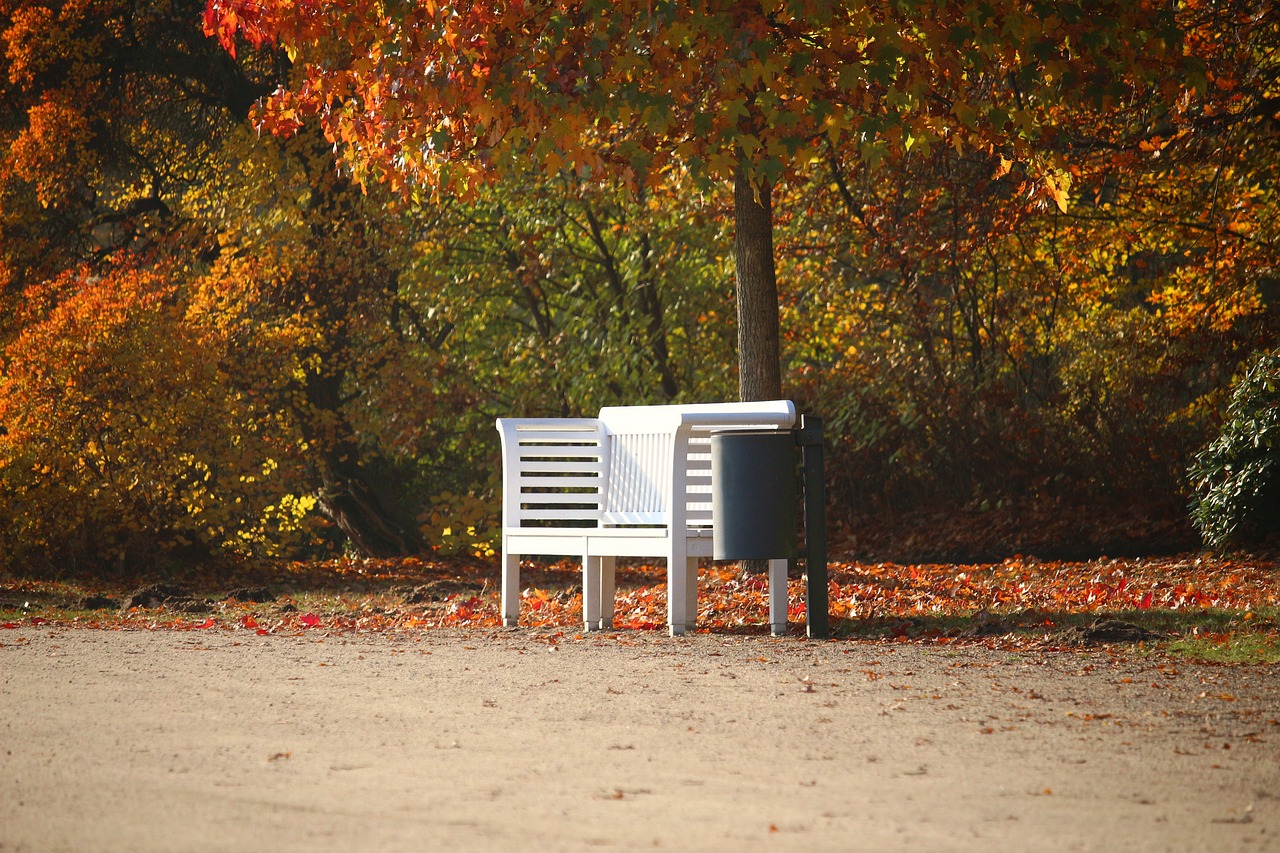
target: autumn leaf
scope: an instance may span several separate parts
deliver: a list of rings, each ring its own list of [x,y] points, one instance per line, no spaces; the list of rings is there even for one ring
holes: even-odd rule
[[[1068,190],[1071,184],[1070,176],[1066,174],[1053,175],[1044,175],[1043,182],[1046,190],[1060,211],[1066,213],[1068,206]]]

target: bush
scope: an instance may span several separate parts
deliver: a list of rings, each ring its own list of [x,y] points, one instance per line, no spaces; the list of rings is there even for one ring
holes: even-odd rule
[[[1206,544],[1214,549],[1254,542],[1280,532],[1280,349],[1256,357],[1240,381],[1235,385],[1220,435],[1197,455],[1189,471],[1196,494],[1191,515]]]
[[[230,388],[220,357],[228,344],[187,318],[172,270],[121,263],[93,276],[75,271],[28,291],[26,304],[32,313],[20,334],[0,351],[0,568],[33,572],[77,569],[97,571],[134,565],[157,566],[220,555],[278,556],[311,541],[314,499],[293,493],[299,475],[287,422],[261,413],[253,397]]]

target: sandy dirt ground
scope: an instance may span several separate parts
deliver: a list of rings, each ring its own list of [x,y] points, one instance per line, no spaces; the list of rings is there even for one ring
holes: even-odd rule
[[[259,636],[251,632],[116,632],[44,626],[0,634],[0,851],[488,850],[1129,851],[1280,851],[1280,671],[1188,665],[1160,658],[1118,661],[1105,651],[1035,655],[965,648],[707,635],[673,639],[656,632],[622,632],[581,638],[525,629],[368,636]]]

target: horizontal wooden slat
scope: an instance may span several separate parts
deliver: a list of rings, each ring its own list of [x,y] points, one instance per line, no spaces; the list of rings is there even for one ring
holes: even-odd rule
[[[631,512],[609,511],[604,513],[605,523],[614,525],[635,524],[646,524],[663,525],[667,523],[668,517],[666,513],[658,512]]]
[[[600,440],[597,434],[591,433],[516,433],[516,443],[523,447],[528,447],[532,444],[582,444],[599,444]]]
[[[550,425],[545,423],[529,426],[517,426],[513,434],[520,440],[537,440],[543,437],[557,438],[575,436],[581,439],[586,437],[597,436],[601,433],[598,424],[589,424],[584,426],[568,425]]]
[[[520,459],[520,465],[515,465],[515,475],[522,476],[529,474],[574,474],[578,476],[599,476],[604,474],[605,466],[604,461],[588,457],[580,456],[576,457],[559,457],[559,459],[548,459],[548,457],[538,457],[538,459]]]
[[[544,460],[522,460],[518,469],[521,475],[526,475],[531,473],[542,474],[569,473],[583,475],[590,473],[601,474],[604,468],[603,463],[597,460],[560,460],[556,461]]]
[[[521,496],[521,507],[527,512],[536,512],[549,507],[570,507],[589,508],[598,512],[600,502],[590,495],[576,494],[534,494]]]
[[[566,520],[594,520],[599,518],[599,510],[594,508],[556,509],[541,507],[534,509],[521,509],[521,518],[526,521],[535,520],[561,521]]]
[[[517,488],[526,489],[597,489],[604,485],[604,478],[598,474],[589,474],[573,473],[571,474],[553,474],[517,476],[515,484]]]
[[[578,555],[582,553],[586,539],[584,534],[594,533],[594,528],[585,528],[575,533],[567,533],[561,529],[543,529],[532,527],[510,530],[507,535],[508,544],[512,549],[511,553],[530,555],[558,556],[563,555]]]
[[[602,503],[603,497],[599,491],[585,491],[553,492],[542,490],[524,490],[519,493],[519,501],[523,504],[537,503],[542,501],[561,503],[568,501],[575,501],[581,503]]]

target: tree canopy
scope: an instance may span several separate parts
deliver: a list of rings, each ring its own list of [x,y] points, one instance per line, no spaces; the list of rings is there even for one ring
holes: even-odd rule
[[[438,199],[442,193],[469,196],[483,183],[532,161],[551,175],[565,169],[588,181],[612,174],[628,186],[651,187],[669,180],[735,184],[740,386],[745,397],[777,396],[780,386],[771,193],[778,182],[803,176],[833,152],[877,161],[940,145],[985,151],[1003,171],[1022,162],[1033,192],[1065,209],[1071,180],[1069,152],[1097,119],[1130,107],[1135,93],[1154,87],[1173,104],[1200,67],[1183,52],[1183,30],[1170,4],[1146,3],[763,2],[634,2],[312,3],[209,0],[205,28],[232,51],[241,33],[252,45],[279,44],[296,64],[291,84],[270,96],[260,119],[264,129],[287,133],[314,114],[358,176],[386,179],[393,188]]]

